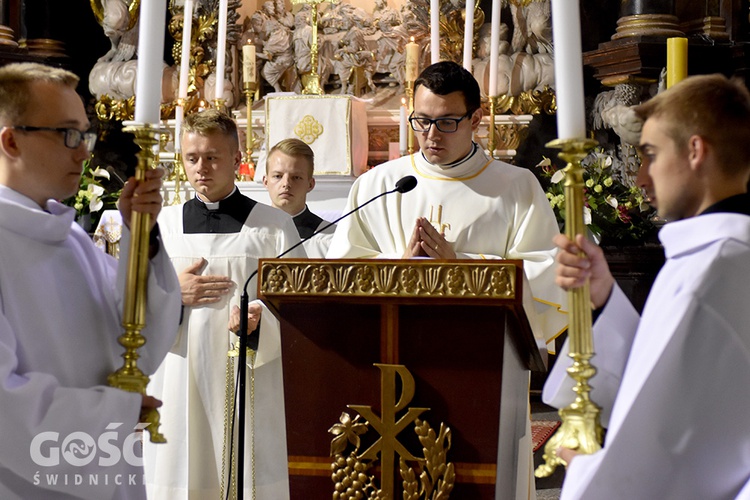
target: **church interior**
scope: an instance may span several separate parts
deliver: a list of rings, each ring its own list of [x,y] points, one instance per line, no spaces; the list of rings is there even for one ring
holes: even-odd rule
[[[158,92],[160,131],[158,162],[169,170],[164,192],[165,204],[178,204],[194,195],[180,170],[180,157],[174,134],[184,116],[211,107],[223,108],[239,125],[243,158],[236,184],[244,194],[267,204],[269,194],[260,182],[268,149],[281,138],[295,136],[315,146],[317,187],[308,197],[309,206],[329,221],[341,214],[354,178],[386,161],[415,152],[415,140],[406,123],[415,75],[437,59],[467,64],[467,28],[471,25],[468,64],[482,91],[484,116],[473,141],[496,158],[530,170],[540,181],[562,227],[564,220],[563,192],[554,175],[565,166],[549,143],[557,137],[553,34],[550,12],[553,0],[417,0],[266,0],[0,0],[0,65],[31,60],[68,69],[80,77],[78,89],[98,139],[88,171],[108,170],[107,179],[91,176],[83,180],[102,188],[95,211],[89,197],[78,200],[81,221],[102,249],[116,255],[121,231],[115,205],[118,191],[135,170],[139,148],[125,129],[136,117],[138,58],[138,8],[154,1],[164,8],[161,88]],[[640,309],[665,258],[655,235],[662,221],[646,206],[634,183],[638,168],[637,133],[628,120],[628,109],[662,90],[675,66],[686,75],[717,73],[746,78],[750,69],[750,0],[580,0],[581,40],[587,135],[598,145],[582,162],[585,178],[603,190],[590,214],[589,230],[603,248],[618,283]],[[531,373],[532,420],[558,420],[558,416],[539,399],[546,372]],[[562,470],[548,478],[536,480],[537,499],[558,499]],[[434,5],[440,6],[439,39],[433,39],[430,14]],[[491,30],[492,12],[499,13],[500,31]],[[551,363],[564,335],[549,346]],[[316,473],[301,472],[302,484],[317,486],[308,478]],[[542,462],[543,446],[534,454],[535,466]],[[499,67],[489,59],[494,50],[499,51]],[[614,196],[625,209],[607,206]],[[669,43],[673,38],[687,41],[678,47]],[[373,314],[356,306],[352,314]],[[335,313],[330,303],[323,310]],[[481,484],[483,473],[474,471]]]

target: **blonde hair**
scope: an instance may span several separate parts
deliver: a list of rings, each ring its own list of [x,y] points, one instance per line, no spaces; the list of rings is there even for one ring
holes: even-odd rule
[[[69,87],[75,89],[79,81],[79,77],[70,71],[37,63],[12,63],[0,68],[0,122],[4,125],[13,125],[25,115],[32,97],[30,90],[30,84],[37,82],[51,83]]]
[[[730,175],[750,169],[750,93],[742,81],[736,78],[730,79],[720,74],[689,77],[651,99],[635,107],[635,114],[645,121],[651,117],[663,120],[667,126],[667,133],[680,151],[685,151],[691,136],[698,135],[714,147],[719,169]]]
[[[204,111],[188,115],[185,119],[182,125],[181,132],[182,136],[188,133],[196,133],[202,136],[207,136],[216,133],[223,135],[232,139],[232,152],[239,150],[239,142],[237,125],[231,117],[224,113],[214,109],[209,109]]]
[[[280,141],[271,148],[267,156],[270,159],[273,153],[277,151],[294,158],[303,158],[307,160],[309,168],[309,175],[312,179],[314,170],[314,152],[307,143],[295,138],[289,138]]]

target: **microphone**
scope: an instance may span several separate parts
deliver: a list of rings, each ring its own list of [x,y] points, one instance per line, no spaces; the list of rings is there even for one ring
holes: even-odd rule
[[[253,332],[248,335],[244,334],[248,328],[247,319],[249,304],[249,296],[247,288],[251,280],[258,274],[259,270],[255,269],[248,278],[243,287],[240,304],[240,318],[239,333],[240,341],[238,359],[238,383],[239,387],[238,416],[239,431],[238,436],[237,471],[236,481],[238,494],[241,498],[243,494],[244,472],[244,444],[245,428],[244,424],[245,408],[246,355],[247,347],[257,351],[259,344],[260,321]],[[397,180],[394,189],[381,193],[372,198],[314,232],[309,236],[296,243],[275,258],[281,258],[318,234],[376,200],[391,193],[397,192],[402,194],[413,190],[417,184],[417,180],[414,176],[410,175]]]

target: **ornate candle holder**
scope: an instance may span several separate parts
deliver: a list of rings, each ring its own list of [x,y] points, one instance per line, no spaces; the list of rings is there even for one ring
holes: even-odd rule
[[[212,102],[215,108],[219,111],[226,113],[227,110],[226,105],[226,101],[222,98],[215,98]]]
[[[110,386],[131,392],[144,394],[150,378],[137,367],[138,351],[147,341],[140,333],[145,323],[149,252],[150,214],[133,211],[131,215],[130,227],[131,233],[127,270],[122,325],[125,331],[117,340],[125,348],[123,366],[108,377],[107,381]],[[148,124],[139,124],[123,129],[127,132],[132,132],[135,136],[134,141],[140,148],[135,174],[136,181],[144,180],[146,170],[153,168],[157,158],[154,147],[158,142],[159,130]],[[167,441],[159,431],[159,412],[155,409],[151,409],[146,416],[147,428],[151,441],[159,444]]]
[[[302,93],[306,95],[323,95],[323,90],[320,85],[320,77],[318,71],[318,38],[317,33],[318,19],[318,5],[325,0],[291,0],[292,5],[302,5],[307,4],[311,6],[311,29],[312,27],[310,53],[311,51],[311,70],[309,78],[306,83]],[[333,5],[333,0],[330,1]]]
[[[557,455],[557,449],[561,447],[572,449],[582,454],[591,454],[601,449],[603,432],[599,420],[600,408],[590,400],[589,394],[591,389],[587,381],[596,374],[596,369],[589,362],[594,353],[591,323],[591,308],[589,284],[587,280],[586,285],[567,291],[570,321],[568,326],[569,342],[569,355],[573,360],[573,364],[567,371],[568,375],[577,382],[573,390],[577,394],[574,402],[559,411],[562,421],[561,428],[546,442],[543,457],[546,461],[535,470],[535,477],[549,477],[558,465],[567,465],[564,460]],[[566,162],[564,187],[566,200],[566,222],[565,235],[571,239],[585,232],[585,226],[583,222],[583,168],[580,161],[598,144],[594,139],[558,139],[548,143],[547,147],[558,148],[563,151],[557,155]]]
[[[496,108],[498,96],[490,96],[489,99],[490,121],[488,133],[488,147],[489,153],[491,157],[495,158],[496,140],[496,127],[495,120]]]
[[[244,85],[244,92],[246,99],[247,116],[246,125],[246,148],[245,152],[246,156],[246,162],[254,171],[255,167],[252,157],[252,153],[254,148],[254,139],[252,129],[252,110],[254,94],[255,94],[256,83],[252,82],[246,82]]]
[[[182,183],[187,180],[181,153],[176,151],[174,156],[173,171],[171,177],[175,184],[174,196],[170,204],[173,205],[180,205],[182,201],[181,197]]]
[[[404,84],[406,95],[408,107],[408,116],[411,116],[414,110],[414,81],[405,81]],[[415,152],[414,141],[415,138],[413,130],[410,125],[407,129],[407,151],[410,155]]]

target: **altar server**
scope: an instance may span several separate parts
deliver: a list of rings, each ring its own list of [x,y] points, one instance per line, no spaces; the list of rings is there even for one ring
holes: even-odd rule
[[[182,287],[184,311],[177,341],[149,386],[165,400],[162,419],[165,429],[169,429],[169,442],[165,445],[147,446],[144,454],[149,496],[156,499],[218,498],[228,479],[231,421],[226,421],[227,385],[232,392],[235,384],[227,380],[227,354],[237,337],[232,330],[238,330],[240,297],[245,282],[256,269],[260,258],[273,258],[300,241],[292,219],[282,211],[257,202],[241,194],[234,183],[241,158],[236,125],[230,117],[213,109],[187,116],[182,127],[182,153],[187,177],[197,196],[182,205],[164,208],[159,220],[165,245],[179,274]],[[278,320],[258,301],[250,304],[249,331],[261,321],[260,345],[254,365],[255,383],[249,384],[247,402],[255,408],[246,410],[245,497],[282,499],[289,498],[281,358]],[[258,282],[254,278],[247,288],[251,299],[255,297]],[[301,247],[289,256],[305,257]]]
[[[263,176],[263,183],[267,189],[273,206],[282,210],[292,216],[301,239],[309,238],[303,245],[309,258],[324,258],[335,230],[335,225],[330,227],[327,221],[310,211],[306,203],[307,195],[315,188],[314,169],[314,151],[304,142],[295,138],[280,140],[268,153],[266,170],[267,174]],[[325,231],[313,236],[316,231],[325,227]]]
[[[129,229],[132,210],[150,214],[153,222],[161,209],[161,169],[147,171],[144,181],[127,180],[118,205],[124,221],[122,257],[120,263],[97,248],[87,234],[74,222],[75,210],[58,202],[77,193],[83,162],[90,157],[95,141],[81,98],[75,91],[78,77],[67,71],[33,63],[9,64],[0,69],[0,426],[0,498],[145,498],[138,426],[143,411],[160,405],[154,397],[107,387],[107,377],[123,365],[124,348],[116,341],[122,333],[123,294],[130,236]],[[154,229],[149,263],[145,325],[142,334],[149,341],[139,351],[138,367],[152,374],[173,342],[179,318],[179,282]]]
[[[561,450],[561,457],[569,463],[562,492],[562,499],[735,499],[750,478],[750,439],[746,416],[750,403],[750,220],[750,197],[746,191],[750,176],[750,95],[743,84],[718,75],[690,77],[634,109],[644,121],[640,143],[642,162],[637,181],[666,223],[659,234],[667,259],[654,284],[640,317],[611,275],[600,248],[579,236],[574,243],[562,235],[555,240],[561,249],[556,281],[566,289],[577,287],[589,278],[592,304],[600,313],[594,325],[594,356],[591,361],[599,372],[591,379],[591,399],[602,407],[602,423],[608,429],[603,449],[591,455],[577,455],[569,450]],[[573,402],[572,382],[563,371],[571,364],[566,345],[544,388],[544,401],[559,407]],[[587,257],[576,255],[581,249]]]
[[[567,317],[562,312],[566,297],[554,283],[554,256],[556,251],[551,238],[560,233],[553,213],[539,182],[530,171],[492,159],[471,139],[482,118],[479,86],[472,75],[455,62],[443,61],[427,67],[415,82],[414,112],[409,119],[422,151],[380,165],[359,177],[352,186],[345,211],[353,209],[379,194],[393,189],[398,180],[407,175],[415,175],[418,181],[416,188],[407,194],[393,194],[383,197],[339,223],[327,254],[328,258],[522,259],[526,278],[523,294],[527,316],[542,348],[567,327]],[[535,485],[531,470],[531,451],[528,400],[528,371],[513,378],[505,377],[501,404],[516,409],[515,422],[526,422],[526,426],[501,426],[501,434],[518,446],[505,449],[499,460],[512,465],[517,499],[528,498]]]

